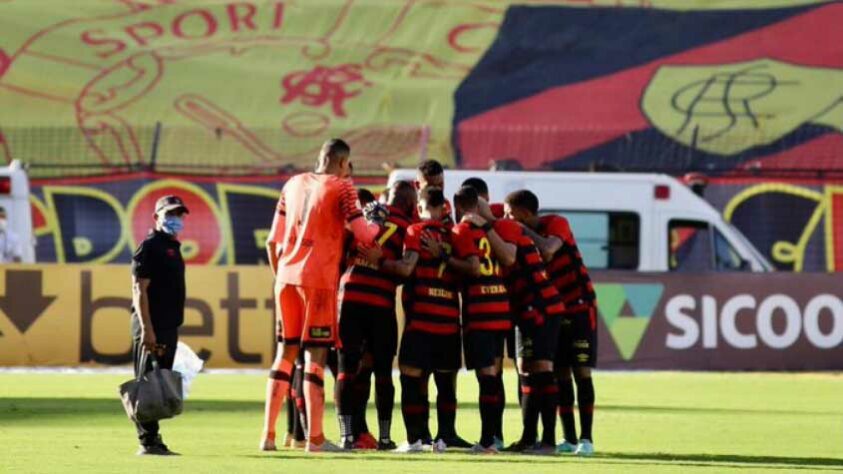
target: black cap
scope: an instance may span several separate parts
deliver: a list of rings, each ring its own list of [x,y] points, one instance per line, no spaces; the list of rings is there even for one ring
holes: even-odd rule
[[[161,197],[157,201],[155,207],[155,214],[165,213],[177,209],[182,209],[185,213],[189,213],[188,208],[184,204],[181,198],[177,196],[173,195],[169,195]]]

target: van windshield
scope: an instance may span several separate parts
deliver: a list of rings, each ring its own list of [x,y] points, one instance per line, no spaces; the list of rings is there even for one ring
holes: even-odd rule
[[[762,267],[764,272],[771,272],[775,271],[775,268],[769,261],[746,237],[738,228],[731,223],[727,222],[723,222],[724,225],[730,229],[745,248],[749,249],[749,251]]]

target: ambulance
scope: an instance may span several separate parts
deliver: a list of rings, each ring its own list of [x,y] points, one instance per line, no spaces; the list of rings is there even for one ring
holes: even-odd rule
[[[540,214],[553,213],[565,216],[569,221],[587,266],[594,270],[624,270],[644,272],[770,272],[775,269],[769,262],[735,226],[724,220],[721,214],[699,195],[677,179],[664,174],[583,172],[579,173],[555,172],[445,170],[445,195],[450,199],[466,178],[479,177],[488,184],[491,202],[501,202],[512,191],[527,189],[539,196]],[[416,169],[398,169],[389,174],[389,184],[397,180],[416,180]]]
[[[29,198],[29,181],[25,170],[19,161],[15,160],[5,167],[0,167],[0,206],[6,210],[7,218],[7,232],[15,234],[22,249],[22,263],[33,263],[35,259],[35,239],[33,233],[32,219]]]

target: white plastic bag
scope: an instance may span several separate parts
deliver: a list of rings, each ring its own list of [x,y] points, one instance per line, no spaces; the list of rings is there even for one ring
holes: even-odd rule
[[[179,372],[182,377],[183,398],[187,399],[192,381],[204,367],[204,361],[196,355],[192,349],[186,344],[180,341],[177,346],[176,354],[173,367],[173,371]]]

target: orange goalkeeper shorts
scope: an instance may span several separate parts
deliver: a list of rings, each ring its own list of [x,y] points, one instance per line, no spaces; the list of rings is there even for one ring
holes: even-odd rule
[[[336,344],[337,336],[337,291],[317,289],[288,284],[284,284],[277,288],[276,303],[276,315],[280,322],[284,344],[300,344],[304,346],[321,346],[332,347]]]

